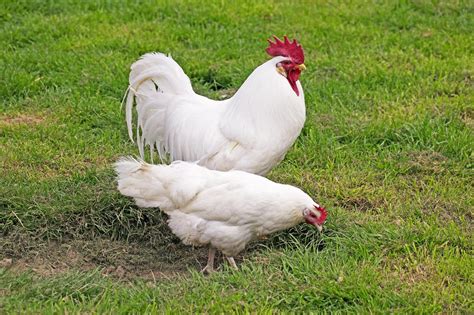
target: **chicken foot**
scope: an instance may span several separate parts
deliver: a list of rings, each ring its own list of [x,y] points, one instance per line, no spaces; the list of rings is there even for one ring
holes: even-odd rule
[[[214,247],[210,246],[209,245],[208,260],[207,265],[200,271],[203,273],[207,273],[209,274],[215,271],[214,268],[214,261],[216,250]]]
[[[231,266],[234,270],[238,270],[238,266],[237,266],[233,257],[230,257],[226,256],[226,258]]]

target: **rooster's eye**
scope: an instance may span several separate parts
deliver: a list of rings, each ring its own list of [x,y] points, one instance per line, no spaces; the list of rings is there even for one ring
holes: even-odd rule
[[[292,64],[293,63],[289,60],[284,60],[276,64],[277,69],[279,67],[283,67],[287,68],[288,66]]]

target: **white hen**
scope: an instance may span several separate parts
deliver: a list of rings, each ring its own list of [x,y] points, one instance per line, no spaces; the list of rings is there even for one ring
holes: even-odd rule
[[[259,237],[294,226],[304,221],[315,226],[321,230],[327,215],[326,211],[301,190],[292,186],[275,183],[263,177],[240,171],[225,172],[210,170],[190,162],[175,162],[170,165],[153,165],[130,159],[123,159],[115,164],[118,175],[118,189],[124,195],[134,198],[137,205],[141,207],[158,207],[169,216],[168,223],[171,229],[185,244],[199,246],[209,245],[209,261],[205,269],[212,272],[215,249],[222,251],[228,258],[233,267],[237,267],[232,257],[244,249],[247,243]]]
[[[232,98],[221,101],[215,101],[199,95],[193,91],[190,80],[179,65],[170,57],[160,53],[148,53],[132,65],[129,79],[130,83],[126,100],[126,119],[130,138],[133,140],[132,124],[132,108],[136,102],[137,120],[136,136],[141,157],[144,158],[144,147],[148,144],[152,156],[156,147],[161,160],[168,154],[171,160],[197,161],[208,168],[224,171],[234,169],[264,175],[281,161],[300,133],[305,121],[305,107],[303,90],[299,81],[300,72],[305,68],[303,50],[296,40],[291,42],[285,37],[283,42],[275,37],[276,43],[270,42],[267,52],[274,57],[254,70]]]

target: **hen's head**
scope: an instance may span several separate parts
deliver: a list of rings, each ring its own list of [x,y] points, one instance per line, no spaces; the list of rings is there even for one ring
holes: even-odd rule
[[[303,214],[305,222],[309,224],[313,225],[320,231],[322,231],[322,226],[324,223],[327,217],[327,212],[324,208],[317,204],[314,204],[312,208],[306,208],[303,210]]]
[[[298,80],[302,70],[306,69],[304,62],[304,53],[302,47],[297,42],[295,38],[291,43],[285,35],[283,41],[273,35],[275,42],[273,42],[269,39],[268,41],[270,45],[266,50],[268,54],[274,57],[280,56],[285,58],[281,61],[276,64],[276,71],[287,79],[290,85],[294,91],[298,96],[300,93],[296,84]]]

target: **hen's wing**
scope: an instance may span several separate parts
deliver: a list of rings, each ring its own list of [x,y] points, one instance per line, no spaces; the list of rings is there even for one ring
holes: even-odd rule
[[[243,204],[248,204],[252,208],[252,202],[260,202],[260,195],[265,195],[267,190],[272,187],[272,182],[265,178],[240,171],[225,172],[213,171],[189,162],[175,162],[170,165],[152,165],[144,162],[131,159],[123,159],[115,164],[118,177],[118,189],[122,194],[135,198],[139,206],[146,207],[160,207],[164,211],[170,211],[178,209],[186,213],[200,213],[203,219],[212,220],[228,220],[236,209],[241,209]],[[221,213],[212,213],[217,210]]]

